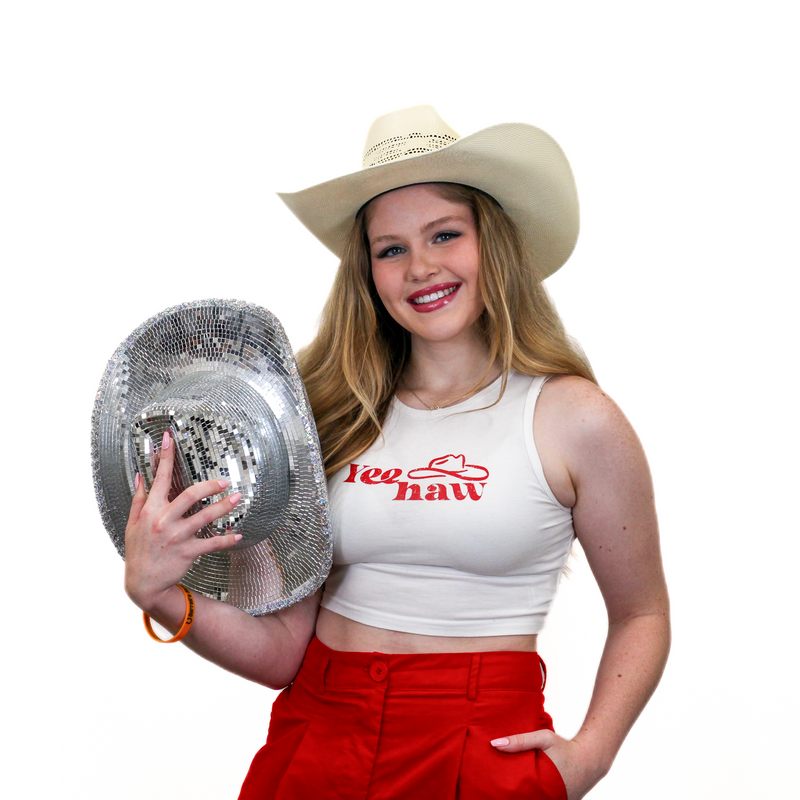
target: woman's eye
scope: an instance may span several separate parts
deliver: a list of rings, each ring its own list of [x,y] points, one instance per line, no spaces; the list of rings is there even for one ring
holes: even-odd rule
[[[397,255],[402,252],[403,249],[399,246],[391,246],[379,252],[377,256],[379,259],[382,258],[391,257]]]
[[[437,234],[434,238],[434,242],[441,242],[448,241],[455,238],[459,237],[461,234],[455,231],[445,231]]]

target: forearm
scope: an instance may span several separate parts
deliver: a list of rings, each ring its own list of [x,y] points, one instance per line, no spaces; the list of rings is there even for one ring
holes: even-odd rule
[[[312,630],[316,607],[315,598],[308,598],[296,606],[276,614],[254,617],[235,607],[194,593],[195,605],[194,620],[188,634],[181,640],[191,649],[208,660],[236,674],[271,688],[281,688],[287,685],[296,675]],[[172,587],[148,602],[146,610],[152,618],[172,633],[178,630],[184,617],[185,605],[183,593],[176,587]],[[286,622],[287,615],[294,624],[290,627]]]
[[[578,742],[590,753],[603,774],[608,771],[625,737],[655,689],[663,672],[670,646],[670,627],[668,610],[634,616],[622,621],[610,623],[606,643],[598,670],[592,697],[585,719],[574,741]]]

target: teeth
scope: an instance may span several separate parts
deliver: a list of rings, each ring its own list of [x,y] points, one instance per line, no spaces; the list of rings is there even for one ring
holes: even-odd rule
[[[437,299],[440,299],[449,295],[456,291],[457,287],[452,287],[431,294],[427,294],[412,300],[412,304],[423,304],[431,302]]]

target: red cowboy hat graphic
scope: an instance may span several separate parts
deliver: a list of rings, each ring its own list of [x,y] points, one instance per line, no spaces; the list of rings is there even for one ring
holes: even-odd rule
[[[414,469],[408,472],[408,477],[412,479],[427,479],[445,476],[470,481],[479,481],[487,479],[490,473],[485,467],[478,465],[466,464],[464,455],[449,454],[430,460],[428,467]]]

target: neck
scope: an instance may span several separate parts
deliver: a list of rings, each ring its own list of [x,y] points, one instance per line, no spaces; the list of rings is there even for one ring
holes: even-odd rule
[[[468,391],[479,383],[483,386],[495,379],[501,373],[498,365],[490,364],[488,348],[476,335],[458,341],[438,342],[412,339],[412,345],[410,358],[402,378],[402,385],[412,391],[421,392],[443,400],[446,396]]]

